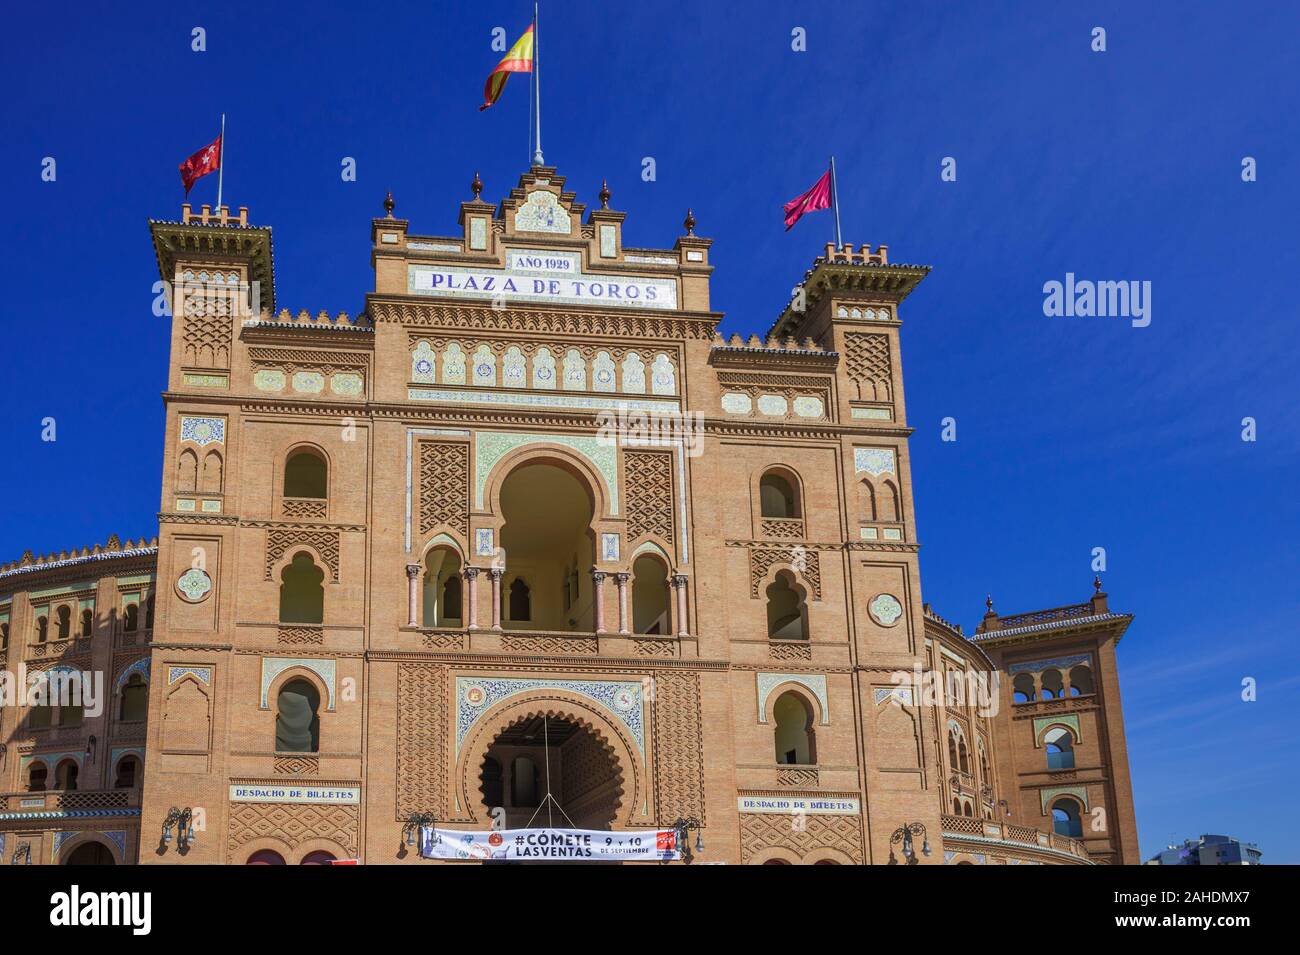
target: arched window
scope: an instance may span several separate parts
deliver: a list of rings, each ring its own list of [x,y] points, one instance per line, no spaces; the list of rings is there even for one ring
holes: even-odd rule
[[[973,804],[968,800],[963,803],[963,813],[966,817],[973,818],[974,815]]]
[[[36,631],[38,643],[45,643],[48,639],[48,618],[43,615],[36,617]]]
[[[1053,803],[1051,811],[1053,822],[1053,830],[1056,834],[1072,838],[1082,838],[1082,827],[1079,804],[1072,799],[1062,798]]]
[[[145,721],[147,715],[148,693],[148,687],[140,673],[133,673],[121,689],[119,708],[119,720],[125,722]]]
[[[303,857],[299,864],[302,865],[330,865],[337,858],[331,853],[324,850],[318,850],[309,853]]]
[[[277,706],[275,752],[319,752],[319,720],[318,711],[320,699],[318,691],[312,683],[304,679],[293,679],[286,683],[277,694]]]
[[[791,691],[783,694],[778,698],[773,708],[776,761],[781,764],[804,765],[815,764],[814,734],[812,728],[812,711],[804,699],[796,693]]]
[[[1060,770],[1073,769],[1075,765],[1075,756],[1073,746],[1073,738],[1067,729],[1060,727],[1055,727],[1047,731],[1044,737],[1044,744],[1047,755],[1047,769],[1052,770]]]
[[[985,784],[989,784],[990,780],[990,769],[983,739],[982,738],[977,741],[977,748],[981,779]]]
[[[768,634],[771,639],[808,639],[807,610],[801,591],[794,585],[792,575],[786,572],[779,572],[774,582],[766,588],[766,605]]]
[[[1026,703],[1035,701],[1036,691],[1033,676],[1028,673],[1020,673],[1013,679],[1013,703]]]
[[[760,508],[762,517],[788,519],[800,517],[800,505],[794,483],[785,475],[775,472],[768,472],[760,479]]]
[[[281,855],[271,850],[261,850],[252,854],[248,859],[246,864],[251,865],[286,865],[285,861]]]
[[[154,622],[154,617],[155,599],[152,594],[148,599],[146,605],[146,613],[145,628],[152,629]]]
[[[876,521],[876,498],[875,493],[868,479],[862,479],[858,484],[858,502],[860,519],[866,521]]]
[[[949,757],[952,770],[970,774],[968,747],[962,730],[956,724],[949,724]]]
[[[323,499],[327,498],[328,470],[326,462],[318,453],[303,450],[290,455],[286,461],[284,473],[284,498],[302,498]]]
[[[33,761],[29,769],[27,790],[31,792],[42,792],[46,790],[47,784],[48,770],[44,763]]]
[[[482,791],[485,806],[491,809],[504,806],[503,772],[500,762],[494,758],[489,756],[484,759],[481,772]]]
[[[67,759],[59,763],[56,769],[56,789],[66,791],[76,791],[79,768],[75,760]]]
[[[512,621],[531,621],[531,600],[529,587],[522,578],[517,577],[510,584],[508,596],[508,619]]]
[[[462,615],[461,606],[462,593],[460,577],[456,575],[447,578],[443,585],[442,599],[443,613],[445,618],[460,619]]]
[[[1079,665],[1074,667],[1069,671],[1071,696],[1089,695],[1095,692],[1091,667],[1084,665]]]
[[[1040,684],[1042,691],[1042,698],[1045,700],[1062,698],[1064,694],[1063,678],[1059,670],[1049,669],[1042,672],[1040,679]]]
[[[139,621],[139,608],[137,603],[130,603],[125,606],[124,611],[124,619],[123,628],[125,632],[134,632],[138,629]]]
[[[139,778],[139,760],[134,755],[129,755],[122,758],[118,763],[114,786],[118,789],[130,789],[135,787]]]
[[[57,631],[57,639],[67,639],[71,634],[71,612],[69,607],[65,606],[59,606],[56,611]]]
[[[533,807],[539,804],[539,777],[536,763],[528,756],[517,756],[513,761],[511,767],[511,804],[515,807]]]
[[[323,623],[323,586],[324,572],[316,566],[311,556],[305,552],[298,552],[282,573],[282,584],[280,592],[279,619],[283,623],[318,624]]]
[[[0,624],[0,649],[8,650],[10,629],[8,623]]]
[[[187,449],[180,454],[178,463],[176,487],[177,491],[183,493],[193,493],[197,485],[198,460],[193,451]]]
[[[428,627],[460,626],[462,617],[461,578],[462,569],[459,554],[452,548],[439,546],[430,550],[425,557],[422,587],[423,624]]]
[[[954,797],[952,805],[953,814],[959,816],[962,814],[962,808],[961,801],[955,797]]]
[[[80,636],[89,638],[92,634],[93,624],[93,612],[89,609],[81,610],[80,619]]]
[[[669,610],[669,593],[666,567],[658,558],[643,554],[634,561],[633,568],[632,602],[633,632],[640,634],[667,634],[671,632],[668,618]]]

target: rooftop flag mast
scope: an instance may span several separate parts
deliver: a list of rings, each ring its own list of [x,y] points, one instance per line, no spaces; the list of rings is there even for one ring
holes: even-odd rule
[[[545,165],[542,151],[540,127],[540,84],[539,61],[539,39],[538,34],[539,2],[535,0],[534,7],[533,36],[533,72],[536,103],[535,108],[535,149],[532,161],[533,167],[541,167]]]
[[[218,185],[218,194],[216,207],[219,215],[222,207],[222,193],[224,166],[224,151],[225,115],[223,111],[221,122],[221,133],[219,139],[220,145],[218,161],[218,172],[219,176]]]
[[[831,154],[830,161],[832,200],[832,205],[834,210],[835,230],[835,241],[837,250],[843,247],[841,233],[836,170],[835,165],[835,157]]]

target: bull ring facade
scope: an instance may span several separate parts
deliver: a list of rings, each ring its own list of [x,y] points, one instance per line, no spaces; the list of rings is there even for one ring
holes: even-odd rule
[[[158,537],[22,559],[0,568],[0,634],[9,671],[104,673],[102,709],[40,703],[0,709],[6,805],[0,815],[0,849],[7,863],[422,863],[408,836],[422,822],[455,829],[523,828],[560,806],[562,827],[650,831],[688,822],[703,845],[687,861],[759,864],[1071,864],[1139,862],[1114,649],[1132,616],[1110,610],[1099,582],[1081,603],[1004,617],[990,605],[974,634],[947,622],[922,601],[899,340],[900,306],[929,268],[889,263],[887,247],[826,246],[765,339],[722,339],[709,294],[711,240],[696,235],[693,215],[669,248],[628,247],[607,187],[588,210],[552,167],[532,167],[498,203],[485,202],[477,174],[453,235],[412,234],[390,198],[370,227],[374,284],[360,315],[277,311],[270,228],[250,224],[247,211],[184,206],[179,220],[149,223],[173,315]]]

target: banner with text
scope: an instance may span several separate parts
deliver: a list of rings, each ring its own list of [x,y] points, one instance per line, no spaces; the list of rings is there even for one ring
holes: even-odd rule
[[[423,858],[468,860],[605,861],[652,861],[681,859],[676,830],[613,831],[545,828],[481,831],[461,831],[424,827],[421,831],[421,854]]]

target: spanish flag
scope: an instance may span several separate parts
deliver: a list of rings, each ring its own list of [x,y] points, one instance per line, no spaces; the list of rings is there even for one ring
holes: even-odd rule
[[[526,31],[505,55],[488,77],[485,86],[485,102],[479,107],[480,111],[484,110],[495,104],[502,92],[509,74],[518,72],[531,73],[534,67],[534,25],[530,24]]]

